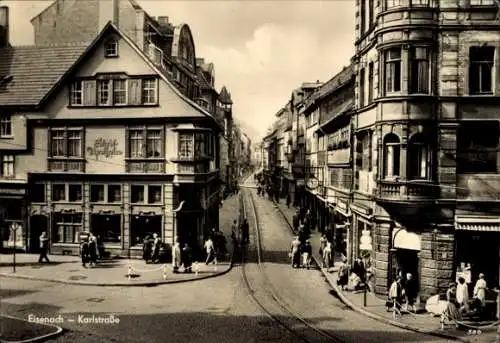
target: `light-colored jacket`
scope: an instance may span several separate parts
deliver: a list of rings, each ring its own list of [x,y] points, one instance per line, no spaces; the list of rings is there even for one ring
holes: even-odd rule
[[[294,253],[298,253],[300,249],[300,241],[298,240],[294,240],[291,245],[291,252]]]
[[[176,242],[172,250],[172,259],[174,267],[180,266],[179,265],[181,261],[181,251],[180,244]]]
[[[478,299],[484,304],[486,296],[487,283],[486,282],[484,279],[478,279],[475,285],[474,290],[474,296]]]
[[[468,287],[468,286],[466,283],[462,284],[458,283],[457,288],[457,290],[456,299],[459,304],[463,304],[467,305],[469,300]]]

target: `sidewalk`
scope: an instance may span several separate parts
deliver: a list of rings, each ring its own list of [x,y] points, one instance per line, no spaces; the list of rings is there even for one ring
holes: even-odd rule
[[[368,291],[367,298],[367,306],[363,307],[363,300],[364,294],[340,290],[337,284],[338,277],[337,272],[338,269],[334,267],[328,270],[321,269],[323,274],[342,302],[355,311],[373,319],[395,326],[413,331],[431,335],[447,339],[457,340],[465,342],[476,342],[495,343],[500,342],[500,328],[494,327],[481,329],[482,333],[479,335],[469,335],[467,329],[456,330],[454,326],[446,326],[444,331],[440,329],[440,322],[438,317],[431,317],[428,313],[422,314],[405,313],[395,321],[391,312],[387,312],[385,305],[385,299],[381,299]],[[287,220],[292,231],[292,220],[296,209],[292,207],[288,208],[285,203],[281,203],[276,206]],[[318,266],[320,260],[318,250],[320,235],[318,232],[313,232],[310,239],[313,247],[313,256]]]
[[[38,254],[16,254],[16,273],[13,272],[13,254],[0,254],[0,277],[45,281],[77,285],[100,286],[147,286],[192,281],[214,277],[222,275],[230,271],[232,267],[232,259],[231,255],[225,261],[221,261],[216,265],[212,264],[206,265],[202,260],[198,265],[198,273],[181,273],[173,273],[172,264],[147,264],[141,259],[115,259],[98,262],[97,266],[90,268],[83,267],[78,256],[49,255],[50,263],[38,264]],[[220,210],[220,230],[224,233],[227,242],[226,246],[229,253],[233,252],[230,236],[231,221],[236,218],[238,211],[238,201],[236,196],[231,196],[224,201],[223,206]],[[131,277],[129,281],[129,266],[131,270]],[[194,263],[192,271],[196,270]]]

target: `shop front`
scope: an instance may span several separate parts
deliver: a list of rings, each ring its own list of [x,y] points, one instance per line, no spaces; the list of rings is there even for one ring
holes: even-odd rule
[[[26,191],[24,184],[16,184],[12,185],[0,185],[0,237],[1,249],[11,249],[15,247],[17,249],[26,250],[27,236],[25,221],[26,215],[26,203],[25,199]]]
[[[100,240],[104,244],[105,248],[110,248],[112,247],[120,249],[122,246],[123,241],[122,224],[122,215],[120,214],[114,213],[114,211],[100,211],[100,213],[94,213],[90,215],[90,232]],[[135,219],[133,217],[131,221],[135,223]]]
[[[142,247],[143,242],[145,237],[149,236],[152,237],[155,233],[161,238],[163,238],[162,231],[163,233],[163,216],[153,211],[145,212],[141,211],[139,213],[131,215],[130,222],[130,247]],[[115,241],[109,243],[116,243],[116,239],[115,237],[118,232],[115,228],[116,232],[110,233],[115,236],[107,238]],[[104,216],[100,218],[100,224],[107,219]],[[115,225],[119,219],[115,215],[114,220]],[[104,228],[106,228],[110,232],[111,225]]]
[[[350,262],[352,259],[350,254],[352,243],[353,238],[352,237],[351,222],[352,216],[349,210],[348,204],[346,200],[343,200],[338,197],[335,207],[334,221],[335,225],[334,224],[335,229],[334,233],[335,237],[335,250],[339,255],[340,257],[345,256]]]
[[[464,277],[472,289],[480,273],[484,273],[487,284],[490,288],[500,285],[500,217],[485,217],[457,216],[455,220],[455,247],[456,275]]]

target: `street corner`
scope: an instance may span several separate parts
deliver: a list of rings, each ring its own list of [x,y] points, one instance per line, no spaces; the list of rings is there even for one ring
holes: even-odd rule
[[[28,315],[27,319],[2,314],[0,316],[1,320],[0,329],[0,341],[3,343],[9,343],[32,342],[44,340],[61,334],[64,330],[56,324],[64,322],[58,316],[51,318],[43,318],[37,317],[32,314]]]

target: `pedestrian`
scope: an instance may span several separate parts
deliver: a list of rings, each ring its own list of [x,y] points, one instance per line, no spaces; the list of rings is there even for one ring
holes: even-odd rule
[[[287,193],[286,198],[286,204],[289,209],[291,202],[291,198],[290,194]]]
[[[336,285],[340,286],[341,290],[346,290],[349,280],[349,267],[347,261],[347,259],[342,259],[342,261],[339,267],[338,276],[339,278]]]
[[[152,253],[151,236],[150,234],[146,234],[143,241],[143,258],[146,263],[148,263]]]
[[[397,314],[401,314],[400,310],[401,306],[402,290],[402,286],[401,284],[402,278],[398,275],[391,285],[389,291],[388,297],[388,301],[386,303],[387,309],[389,312],[392,308],[394,318]]]
[[[310,267],[312,256],[312,247],[309,240],[306,240],[306,241],[302,249],[303,265],[306,269],[309,269]]]
[[[292,242],[291,245],[291,252],[290,254],[292,267],[295,268],[299,268],[300,266],[300,249],[301,243],[298,236],[296,236]]]
[[[330,241],[327,241],[325,246],[323,249],[323,268],[330,268],[332,261],[332,245]]]
[[[458,308],[457,297],[457,291],[455,283],[450,283],[449,287],[446,293],[446,297],[447,303],[445,309],[442,314],[440,319],[441,325],[441,329],[444,329],[445,322],[446,320],[454,322],[457,329],[459,326],[457,322],[461,320],[461,314]]]
[[[47,263],[51,263],[47,255],[48,254],[49,240],[48,236],[46,232],[47,231],[43,231],[39,238],[39,243],[40,253],[38,263],[42,263],[44,259],[45,259]]]
[[[468,313],[469,311],[469,295],[468,286],[463,277],[459,277],[458,280],[456,297],[460,312],[463,313]]]
[[[182,250],[182,254],[181,258],[184,268],[184,272],[187,273],[191,273],[192,271],[192,248],[187,244],[189,243],[185,243],[183,248]]]
[[[326,235],[324,234],[322,234],[320,238],[319,245],[320,245],[319,250],[319,254],[321,258],[323,255],[323,251],[326,246],[327,242]]]
[[[206,241],[204,245],[205,250],[207,255],[205,264],[207,265],[211,262],[216,263],[216,259],[215,250],[214,244],[210,236]]]
[[[98,250],[96,237],[91,233],[90,232],[88,245],[89,253],[89,266],[91,266],[91,267],[96,265],[97,258],[97,254]]]
[[[405,310],[409,312],[409,308],[411,307],[416,314],[417,311],[415,305],[415,301],[417,297],[418,293],[418,286],[416,281],[411,273],[407,273],[406,275],[406,279],[403,291],[405,298],[406,303],[405,304]]]
[[[476,283],[474,289],[474,298],[478,299],[480,301],[481,307],[480,309],[482,313],[482,311],[485,307],[486,295],[487,284],[485,280],[485,276],[483,273],[479,273],[479,278]]]
[[[83,268],[84,267],[86,267],[86,265],[89,261],[89,247],[88,240],[87,238],[83,238],[80,247],[81,259]]]
[[[180,243],[177,241],[176,241],[172,249],[172,261],[173,271],[174,273],[178,273],[178,270],[181,264],[181,250]]]
[[[161,239],[156,232],[153,235],[153,244],[152,249],[151,262],[154,263],[158,263],[159,261],[160,252],[161,244]]]

